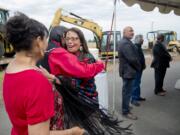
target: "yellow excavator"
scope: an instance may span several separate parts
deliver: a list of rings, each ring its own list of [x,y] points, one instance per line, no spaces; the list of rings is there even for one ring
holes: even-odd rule
[[[9,16],[9,11],[6,9],[0,7],[0,66],[6,64],[8,64],[11,59],[14,55],[15,53],[13,48],[11,44],[9,44],[5,38],[4,34],[5,32],[4,26]]]
[[[149,48],[152,48],[155,43],[156,39],[157,39],[157,35],[159,34],[163,34],[165,38],[164,41],[164,43],[168,51],[177,52],[179,52],[180,54],[180,41],[177,40],[177,33],[175,31],[163,30],[159,30],[155,31],[152,31],[147,33],[147,36]]]
[[[114,52],[113,51],[114,45],[113,47],[114,34],[115,36],[116,34],[116,43],[121,40],[121,35],[120,31],[116,31],[115,34],[114,33],[113,31],[107,31],[103,32],[101,27],[96,23],[87,19],[85,19],[73,13],[71,13],[67,12],[60,8],[56,12],[53,20],[51,24],[50,29],[55,26],[59,26],[61,22],[65,22],[68,23],[84,28],[93,32],[95,41],[96,42],[96,46],[99,50],[99,53],[101,57],[107,56],[113,56]],[[115,56],[118,56],[117,50],[115,53]],[[118,47],[117,48],[117,43],[116,46],[116,51]]]

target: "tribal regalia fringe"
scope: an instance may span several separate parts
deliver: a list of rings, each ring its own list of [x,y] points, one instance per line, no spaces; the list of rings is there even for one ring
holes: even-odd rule
[[[63,85],[57,85],[56,83],[56,88],[61,94],[63,98],[64,110],[64,128],[67,129],[76,126],[78,126],[85,129],[90,135],[129,135],[133,134],[131,128],[130,130],[130,125],[126,127],[121,127],[121,125],[122,121],[121,121],[116,118],[111,114],[107,110],[100,107],[98,102],[78,93],[78,90],[73,89],[60,79]]]

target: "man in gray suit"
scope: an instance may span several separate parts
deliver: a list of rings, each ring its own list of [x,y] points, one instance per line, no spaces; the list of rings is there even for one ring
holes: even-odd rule
[[[134,34],[133,28],[129,26],[128,26],[124,28],[123,33],[123,37],[119,43],[119,48],[118,52],[119,58],[119,73],[122,78],[123,82],[122,93],[122,113],[125,117],[133,120],[137,120],[137,116],[133,115],[130,111],[129,105],[132,92],[133,83],[137,72],[141,70],[141,66],[139,57],[138,56],[138,52],[136,46],[132,43],[131,39],[133,38]]]

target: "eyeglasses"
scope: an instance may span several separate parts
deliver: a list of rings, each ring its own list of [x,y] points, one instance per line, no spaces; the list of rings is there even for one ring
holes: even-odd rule
[[[80,38],[76,37],[68,37],[64,39],[66,40],[64,41],[70,41],[68,40],[75,41],[76,41]]]

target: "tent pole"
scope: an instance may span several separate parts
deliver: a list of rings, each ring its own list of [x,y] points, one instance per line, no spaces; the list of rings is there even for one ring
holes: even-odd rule
[[[115,110],[115,97],[116,93],[115,95],[116,90],[115,92],[116,88],[115,86],[116,84],[116,75],[115,71],[116,65],[116,53],[115,55],[116,51],[116,1],[118,0],[114,0],[114,20],[113,27],[114,25],[113,29],[114,33],[113,31],[114,36],[112,37],[114,37],[113,42],[114,46],[113,47],[113,113]]]

